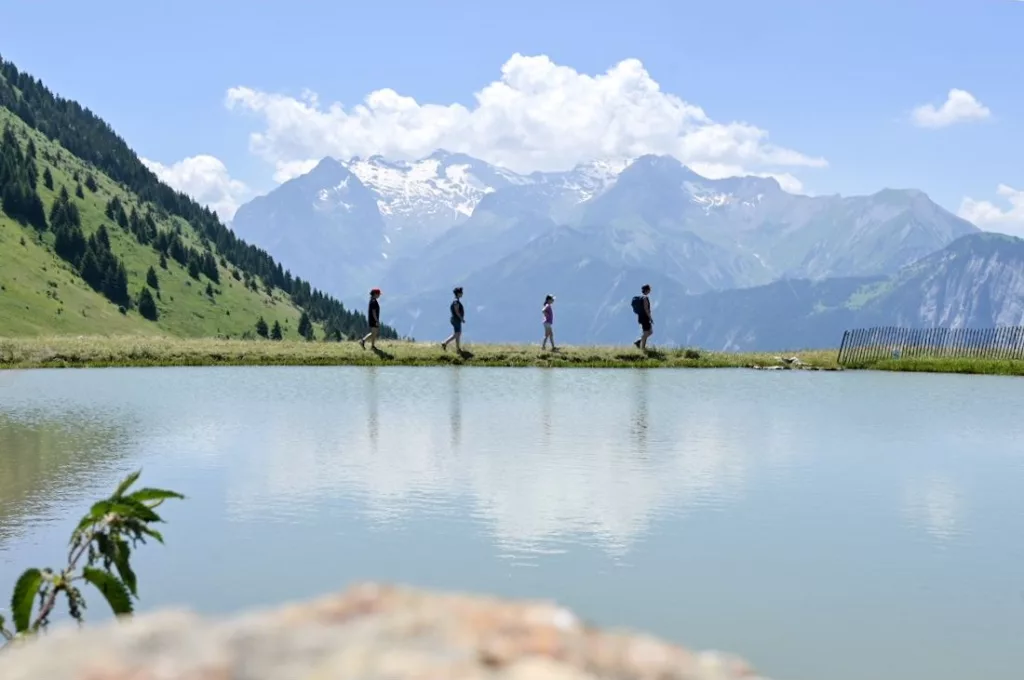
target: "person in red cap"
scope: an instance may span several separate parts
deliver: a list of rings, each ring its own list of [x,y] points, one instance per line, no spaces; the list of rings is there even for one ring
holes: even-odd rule
[[[368,307],[367,317],[369,328],[369,333],[358,342],[365,351],[366,340],[370,340],[371,349],[376,349],[376,341],[379,333],[380,321],[380,306],[378,300],[382,291],[378,288],[373,288],[370,292],[370,299]]]

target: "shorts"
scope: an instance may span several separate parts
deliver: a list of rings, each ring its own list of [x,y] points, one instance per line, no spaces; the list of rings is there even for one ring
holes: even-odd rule
[[[639,323],[643,332],[648,333],[652,332],[653,328],[653,322],[649,319],[640,319]]]
[[[552,327],[552,323],[544,322],[543,325],[545,331],[551,331]]]
[[[455,333],[461,333],[462,329],[462,320],[458,318],[451,318],[450,322]]]

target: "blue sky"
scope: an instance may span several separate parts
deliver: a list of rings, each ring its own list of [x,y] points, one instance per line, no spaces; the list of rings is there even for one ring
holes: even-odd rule
[[[7,2],[0,30],[0,53],[65,96],[79,100],[110,122],[142,156],[171,168],[184,159],[209,155],[224,164],[167,176],[200,195],[205,181],[222,184],[214,189],[244,197],[273,188],[275,181],[315,156],[379,148],[386,155],[413,155],[436,138],[498,160],[560,164],[597,152],[609,136],[596,127],[544,158],[549,140],[562,141],[566,131],[541,120],[524,127],[484,111],[433,135],[451,103],[476,108],[475,93],[498,79],[513,54],[547,57],[555,65],[596,77],[627,59],[637,59],[661,93],[679,97],[716,124],[746,123],[769,135],[770,142],[801,157],[791,165],[747,136],[719,158],[714,134],[733,134],[726,128],[707,128],[702,135],[653,136],[642,127],[650,120],[635,100],[629,121],[620,120],[629,89],[580,84],[575,109],[558,110],[558,82],[529,84],[542,90],[526,107],[565,120],[580,110],[601,111],[596,124],[615,125],[631,148],[691,149],[696,166],[790,175],[809,193],[869,193],[884,187],[920,187],[949,210],[960,210],[965,197],[992,203],[972,213],[995,228],[1024,231],[1024,196],[998,187],[1024,188],[1024,89],[1019,85],[1024,61],[1024,2],[1017,0],[762,0],[587,2],[521,0],[515,3],[381,1],[357,3],[314,0],[279,3],[234,0],[158,2]],[[321,114],[334,101],[351,108],[382,87],[437,107],[393,128],[380,110],[359,124]],[[923,104],[940,107],[954,87],[974,98],[962,120],[940,127],[915,126],[912,111]],[[293,110],[305,91],[316,92],[320,114]],[[225,105],[228,90],[248,88],[232,110]],[[271,132],[261,149],[249,135]],[[510,148],[520,144],[533,150],[516,158]],[[675,115],[649,96],[665,117]]]

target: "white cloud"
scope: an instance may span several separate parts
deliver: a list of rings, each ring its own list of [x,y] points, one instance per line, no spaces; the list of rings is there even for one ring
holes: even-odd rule
[[[304,159],[306,160],[283,161],[276,162],[276,169],[273,178],[275,182],[283,183],[289,180],[307,173],[313,169],[318,163],[320,159]]]
[[[949,91],[946,101],[937,109],[932,103],[926,104],[916,107],[912,114],[912,120],[917,126],[927,128],[940,128],[959,123],[987,119],[991,114],[990,110],[979,102],[972,94],[964,90],[954,88]]]
[[[164,182],[176,190],[184,192],[216,212],[222,221],[229,222],[242,202],[251,192],[244,183],[231,177],[224,163],[216,157],[208,155],[198,155],[183,159],[169,166],[145,158],[141,161]]]
[[[396,159],[420,158],[439,148],[465,153],[519,172],[568,169],[577,163],[600,158],[629,158],[648,153],[669,154],[696,168],[727,168],[732,174],[771,174],[790,187],[800,186],[797,180],[783,168],[826,166],[826,160],[771,144],[766,131],[746,122],[715,122],[701,108],[663,91],[637,59],[625,59],[601,75],[591,76],[552,62],[548,57],[515,54],[502,66],[501,77],[476,93],[474,105],[420,103],[389,88],[370,92],[361,103],[347,108],[338,102],[323,107],[315,93],[303,92],[299,98],[242,87],[228,89],[225,106],[259,114],[264,128],[250,137],[251,149],[275,166],[278,181],[295,175],[314,158],[381,155]]]
[[[1004,233],[1024,238],[1024,191],[1018,190],[1004,184],[1000,184],[997,189],[997,194],[1006,199],[1010,207],[1004,210],[990,201],[978,200],[968,197],[964,198],[958,212],[959,216],[973,223],[980,228]]]

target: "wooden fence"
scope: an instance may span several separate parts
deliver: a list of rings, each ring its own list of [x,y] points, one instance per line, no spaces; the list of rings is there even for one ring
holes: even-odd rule
[[[989,328],[931,328],[877,327],[848,330],[844,332],[838,356],[838,364],[854,364],[886,358],[923,357],[1016,359],[1024,359],[1024,326]]]

